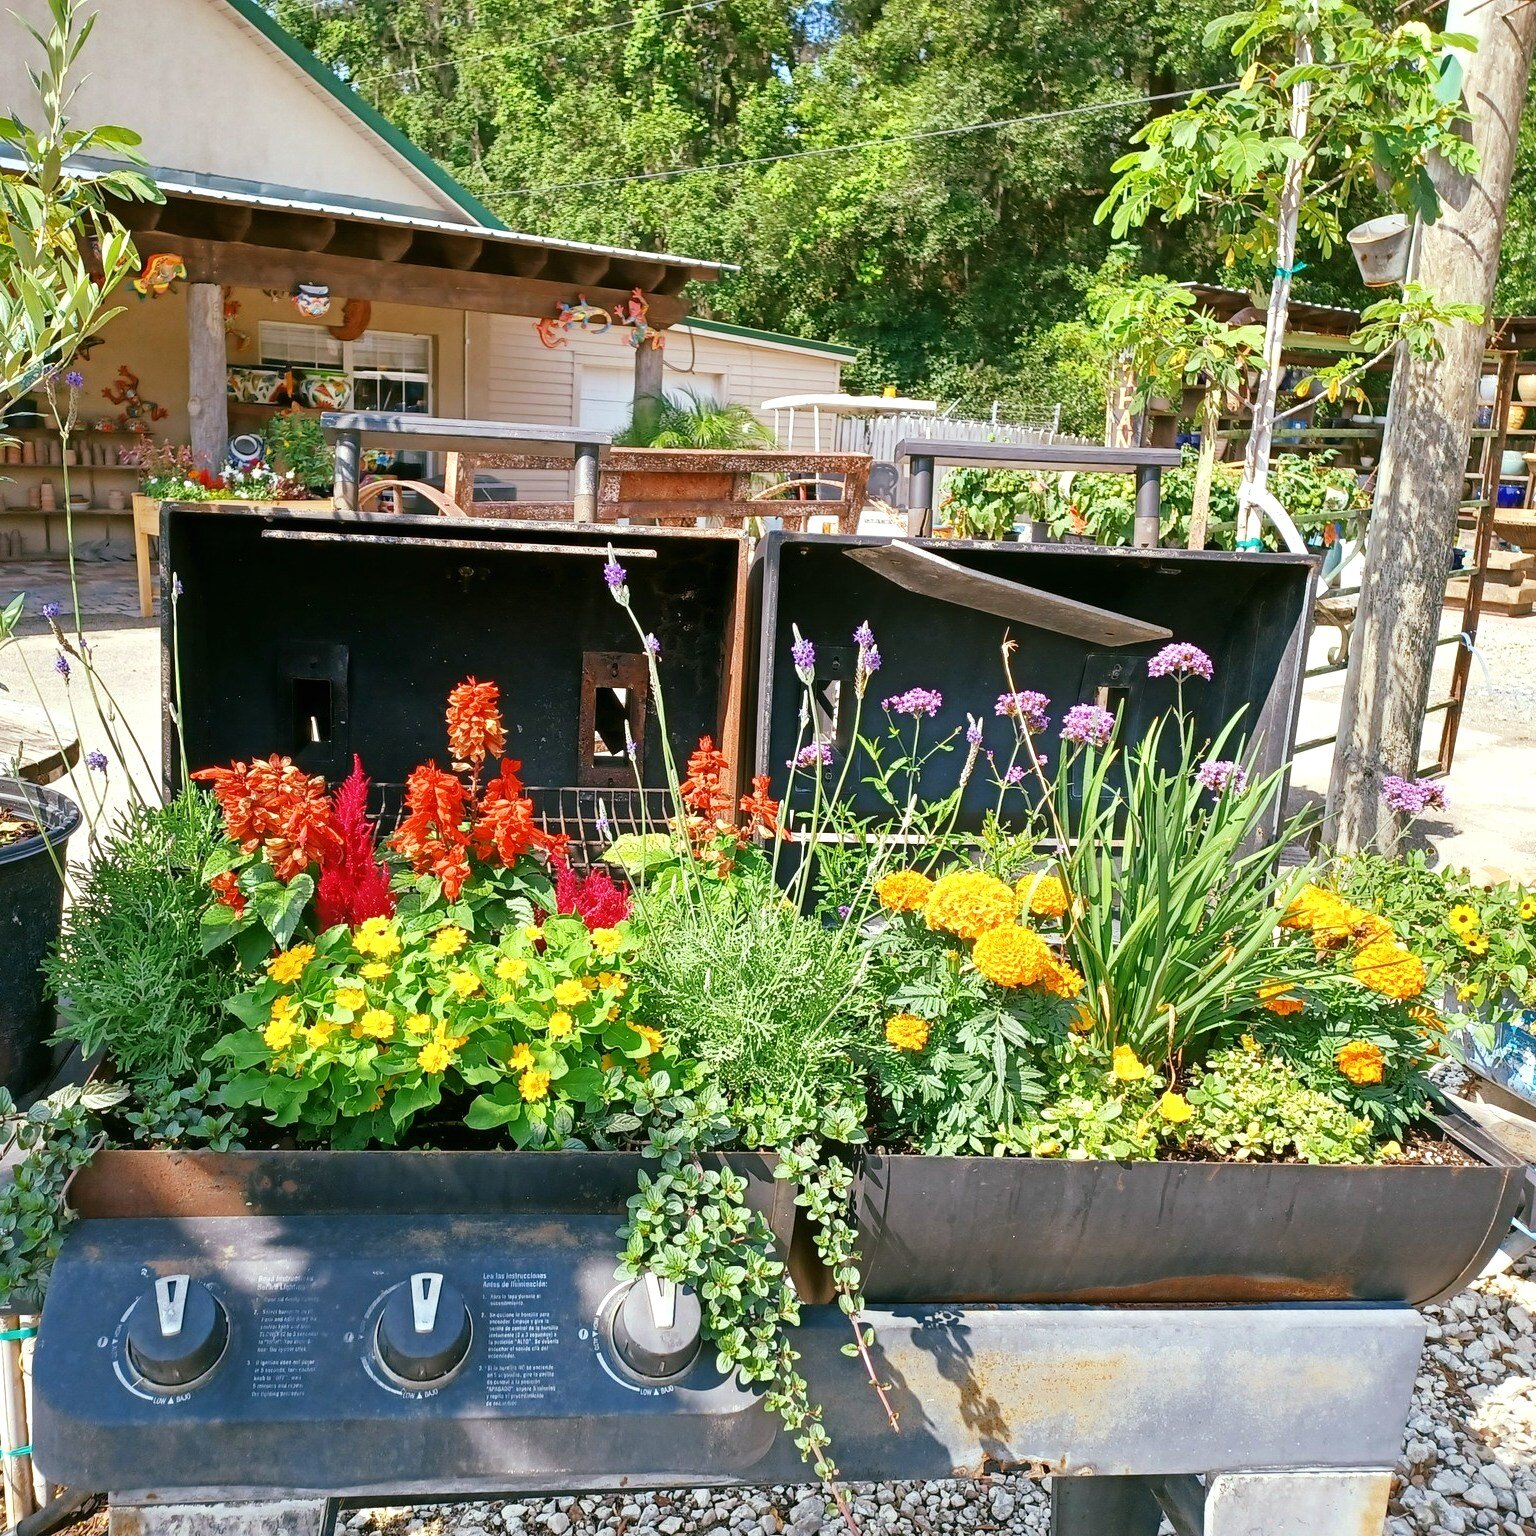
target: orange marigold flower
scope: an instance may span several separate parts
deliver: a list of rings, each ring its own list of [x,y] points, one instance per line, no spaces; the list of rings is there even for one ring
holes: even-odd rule
[[[221,810],[228,836],[247,853],[261,852],[279,881],[286,883],[311,865],[337,861],[345,852],[343,840],[334,820],[323,777],[307,775],[288,758],[274,755],[268,758],[200,770],[191,776],[196,780],[209,783]]]
[[[1261,1006],[1276,1016],[1285,1017],[1301,1012],[1305,1006],[1302,999],[1289,995],[1293,983],[1282,980],[1272,980],[1264,983],[1256,990]]]
[[[1381,1083],[1384,1078],[1384,1057],[1379,1047],[1371,1042],[1351,1039],[1336,1052],[1335,1062],[1341,1074],[1351,1082],[1363,1086]]]
[[[506,732],[498,706],[499,690],[495,682],[481,682],[471,676],[452,689],[447,700],[446,719],[449,750],[455,768],[479,771],[488,755],[499,756],[506,744]]]
[[[1055,874],[1038,874],[1022,878],[1015,887],[1021,903],[1034,915],[1049,918],[1061,918],[1068,910],[1070,902],[1064,882]]]
[[[991,929],[1013,924],[1018,901],[1012,888],[993,875],[977,870],[961,870],[946,875],[936,882],[925,908],[926,923],[930,929],[948,932],[965,939],[974,939]]]
[[[980,973],[996,985],[1009,989],[1027,986],[1048,984],[1053,978],[1056,961],[1045,941],[1033,930],[1018,926],[992,928],[977,939],[972,956],[973,962]]]
[[[1355,978],[1368,988],[1390,998],[1405,1001],[1422,993],[1428,980],[1424,963],[1407,948],[1389,938],[1376,938],[1361,946],[1352,958],[1351,969]]]
[[[912,1013],[897,1013],[887,1020],[885,1027],[885,1035],[888,1042],[900,1050],[914,1052],[922,1050],[927,1043],[931,1027],[929,1022]]]
[[[1046,990],[1061,998],[1069,1000],[1079,995],[1085,986],[1085,979],[1073,966],[1053,955],[1050,973],[1042,983]]]
[[[935,885],[930,877],[917,870],[905,869],[891,872],[876,883],[875,893],[882,906],[891,911],[902,912],[916,912],[924,908]]]

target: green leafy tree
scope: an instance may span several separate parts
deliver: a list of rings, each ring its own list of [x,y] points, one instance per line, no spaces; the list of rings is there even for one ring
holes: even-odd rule
[[[1243,72],[1235,89],[1196,95],[1186,106],[1154,119],[1134,137],[1138,147],[1115,164],[1118,177],[1097,212],[1118,237],[1158,215],[1165,223],[1200,217],[1231,261],[1247,256],[1268,271],[1267,327],[1240,497],[1240,541],[1256,540],[1261,510],[1268,506],[1268,467],[1280,384],[1279,364],[1293,279],[1305,265],[1301,246],[1327,254],[1341,243],[1344,212],[1362,190],[1373,186],[1395,204],[1428,220],[1438,216],[1438,198],[1426,166],[1436,154],[1461,171],[1474,169],[1475,154],[1462,135],[1461,64],[1448,49],[1471,42],[1412,21],[1387,26],[1346,0],[1263,0],[1259,5],[1213,21],[1206,35],[1212,45],[1226,41]]]

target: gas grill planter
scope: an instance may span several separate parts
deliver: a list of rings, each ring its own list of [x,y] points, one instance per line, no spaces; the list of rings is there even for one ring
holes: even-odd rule
[[[1053,1159],[871,1155],[866,1159],[856,1195],[866,1297],[875,1305],[913,1302],[1162,1304],[1372,1301],[1419,1305],[1456,1292],[1478,1274],[1507,1233],[1527,1191],[1524,1166],[1461,1112],[1448,1108],[1439,1121],[1448,1139],[1481,1160],[1475,1166],[1336,1166],[1194,1162],[1091,1162]]]

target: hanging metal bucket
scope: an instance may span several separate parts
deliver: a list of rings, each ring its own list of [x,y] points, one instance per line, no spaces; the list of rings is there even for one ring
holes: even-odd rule
[[[1349,231],[1347,237],[1365,286],[1375,288],[1399,284],[1407,280],[1413,226],[1405,215],[1393,214],[1365,222]]]

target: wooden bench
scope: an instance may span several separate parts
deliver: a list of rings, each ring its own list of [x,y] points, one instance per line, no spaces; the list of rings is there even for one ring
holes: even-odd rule
[[[932,533],[936,463],[1002,469],[1059,472],[1063,471],[1134,474],[1136,489],[1134,544],[1138,547],[1157,547],[1160,535],[1160,482],[1162,469],[1179,465],[1182,453],[1176,448],[1119,447],[1078,444],[1006,444],[932,438],[904,438],[896,444],[895,460],[911,459],[911,508],[922,516],[922,533]]]
[[[0,775],[15,774],[23,780],[36,785],[46,785],[66,775],[80,759],[79,740],[68,729],[67,723],[55,712],[52,719],[38,706],[0,692]]]

